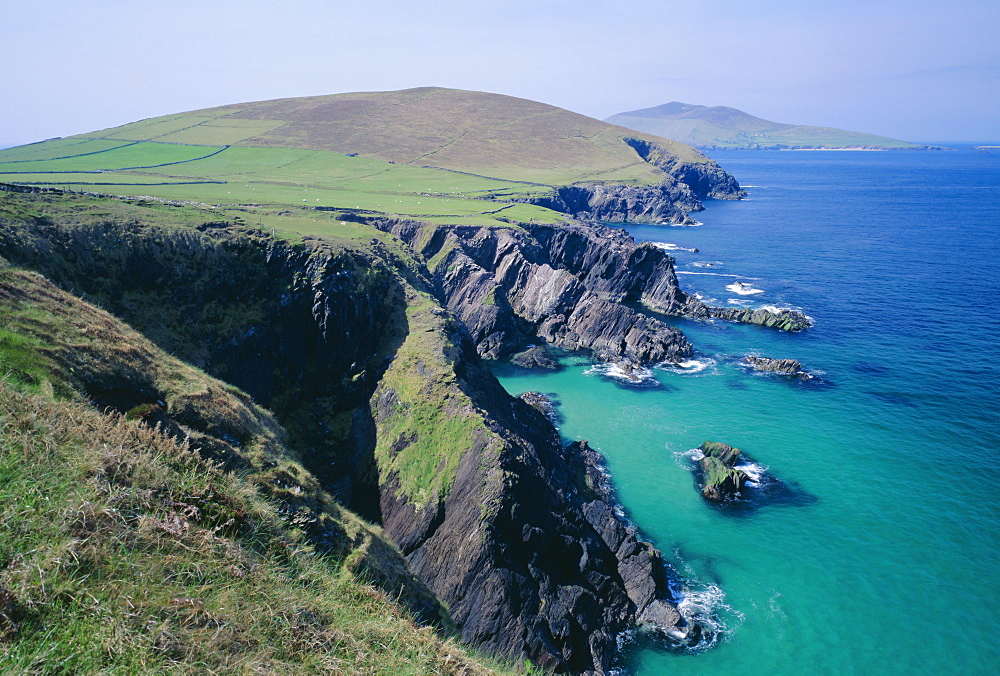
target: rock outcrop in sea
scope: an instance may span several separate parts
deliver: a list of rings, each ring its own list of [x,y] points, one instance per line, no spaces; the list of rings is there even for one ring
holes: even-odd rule
[[[706,441],[698,448],[703,455],[697,462],[700,478],[702,495],[707,499],[716,502],[725,502],[738,499],[750,477],[742,470],[735,467],[741,458],[741,451],[724,443],[710,441]]]
[[[760,308],[756,309],[742,308],[714,308],[708,308],[708,316],[741,323],[757,324],[763,326],[792,332],[804,330],[812,325],[810,319],[800,311],[784,308]]]
[[[559,368],[559,364],[557,360],[553,358],[542,345],[536,345],[514,355],[510,359],[511,363],[523,368],[555,370]]]
[[[755,355],[746,355],[742,361],[759,371],[780,373],[786,375],[799,375],[802,371],[801,363],[794,359],[777,359],[757,356]]]

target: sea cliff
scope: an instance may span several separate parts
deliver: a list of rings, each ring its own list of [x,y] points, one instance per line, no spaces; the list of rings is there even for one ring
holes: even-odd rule
[[[458,303],[480,335],[479,342],[445,300],[447,266],[463,264],[475,272],[473,258],[440,260],[433,274],[399,240],[387,235],[360,244],[311,238],[295,246],[233,223],[202,222],[194,227],[162,226],[147,209],[123,207],[113,218],[77,203],[67,210],[56,198],[16,197],[51,200],[47,215],[5,213],[0,229],[0,251],[7,264],[40,272],[51,282],[109,310],[173,355],[237,386],[271,412],[314,486],[383,528],[421,584],[437,600],[410,604],[418,618],[436,623],[436,601],[444,604],[463,639],[561,672],[602,672],[614,665],[618,634],[641,624],[663,633],[683,634],[684,622],[669,599],[661,557],[615,513],[612,495],[588,479],[594,456],[577,445],[564,448],[554,427],[532,407],[506,393],[481,361],[482,346],[494,343],[501,352],[517,342],[496,327],[501,313],[480,322]],[[642,282],[606,279],[592,267],[600,258],[586,231],[541,231],[530,242],[512,228],[511,290],[494,294],[500,303],[510,296],[522,315],[506,309],[502,318],[526,336],[531,318],[560,344],[641,359],[677,358],[690,349],[678,332],[617,302],[656,285],[655,279],[670,272],[650,264]],[[95,358],[93,375],[80,389],[97,405],[159,395],[123,380],[111,382]],[[214,430],[220,442],[203,445],[210,458],[241,469],[239,449],[249,437],[240,427]],[[616,310],[615,338],[577,332],[575,325],[587,326],[589,305]],[[542,272],[551,249],[577,272]],[[603,261],[609,271],[628,263],[634,251],[627,246]],[[480,260],[503,233],[482,234]],[[335,540],[336,533],[319,530],[314,537]],[[653,247],[642,247],[640,258],[654,254]],[[574,289],[560,291],[560,278]]]

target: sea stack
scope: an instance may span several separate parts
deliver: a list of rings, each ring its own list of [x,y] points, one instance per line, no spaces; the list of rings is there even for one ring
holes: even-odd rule
[[[750,476],[735,467],[741,456],[741,450],[720,442],[706,441],[698,448],[704,455],[697,463],[701,473],[702,488],[701,493],[706,499],[716,502],[725,502],[738,498]]]

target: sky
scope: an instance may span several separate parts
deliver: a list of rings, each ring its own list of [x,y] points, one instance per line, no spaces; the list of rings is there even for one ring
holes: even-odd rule
[[[838,127],[920,142],[1000,142],[1000,3],[995,0],[838,0],[817,4],[802,0],[507,0],[503,2],[384,0],[156,0],[46,0],[24,4],[0,0],[0,61],[4,66],[0,80],[0,145],[15,145],[111,127],[139,119],[231,103],[297,96],[441,86],[500,93],[541,101],[601,119],[616,113],[671,102],[730,106],[778,122]]]

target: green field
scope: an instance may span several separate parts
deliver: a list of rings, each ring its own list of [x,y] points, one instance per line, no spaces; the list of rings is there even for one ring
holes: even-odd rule
[[[187,202],[254,213],[246,218],[262,225],[269,216],[291,208],[406,217],[443,224],[492,224],[535,221],[552,223],[567,218],[564,214],[524,202],[555,193],[557,187],[606,181],[635,185],[653,185],[673,180],[663,170],[643,160],[624,139],[633,133],[548,105],[506,96],[437,88],[310,97],[234,105],[143,120],[115,128],[0,151],[0,182],[60,188],[71,191]],[[709,161],[689,147],[662,139],[653,139],[681,161],[697,163]],[[316,222],[330,219],[321,213]]]
[[[512,201],[551,191],[550,187],[474,176],[446,170],[403,166],[368,158],[346,156],[340,153],[302,149],[198,146],[142,141],[122,146],[121,141],[93,140],[70,144],[63,140],[0,151],[0,182],[56,187],[68,190],[196,202],[218,207],[241,207],[263,213],[278,207],[321,208],[389,214],[429,220],[443,218],[451,222],[497,222],[497,216],[512,220],[553,222],[562,216],[548,209]]]

